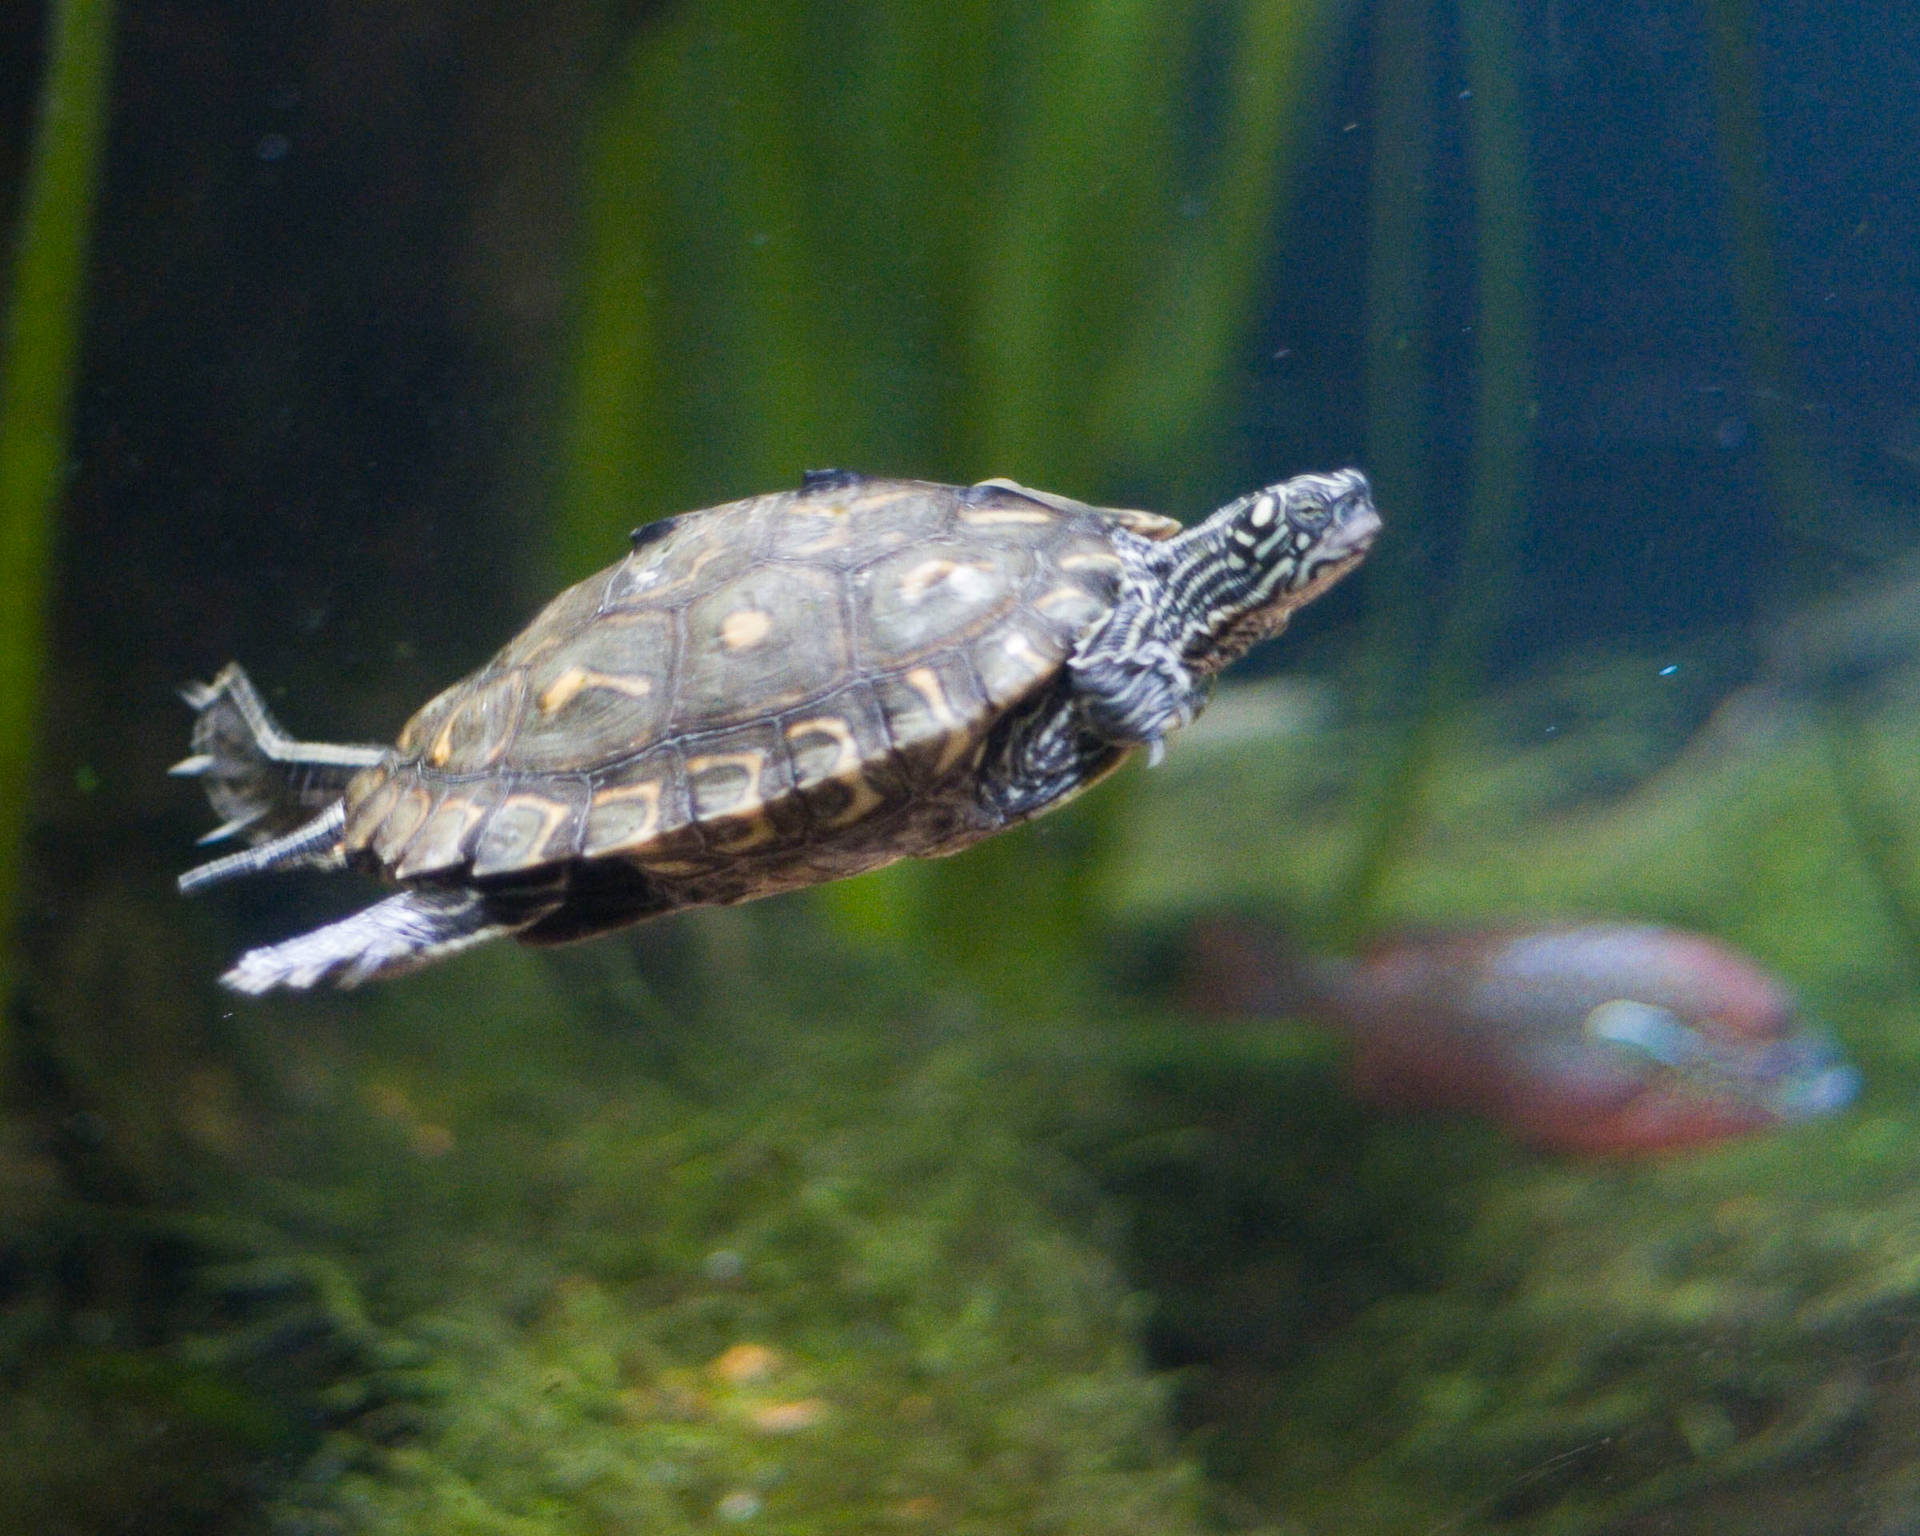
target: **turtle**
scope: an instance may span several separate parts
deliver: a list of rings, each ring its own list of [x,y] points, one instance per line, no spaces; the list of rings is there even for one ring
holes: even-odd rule
[[[736,903],[860,873],[904,857],[947,855],[1062,804],[1143,749],[1157,762],[1165,737],[1200,713],[1215,674],[1362,560],[1381,524],[1365,476],[1353,469],[1299,476],[1236,498],[1190,529],[1158,513],[1096,506],[999,478],[964,487],[830,470],[807,472],[799,486],[641,525],[621,561],[560,593],[486,664],[424,705],[389,746],[316,744],[287,736],[237,663],[181,692],[195,712],[191,754],[171,771],[201,779],[222,825],[201,841],[240,836],[251,845],[181,875],[185,893],[265,870],[351,868],[382,877],[398,891],[334,923],[245,953],[220,980],[244,994],[395,975],[501,935],[540,945],[582,939],[681,908]]]

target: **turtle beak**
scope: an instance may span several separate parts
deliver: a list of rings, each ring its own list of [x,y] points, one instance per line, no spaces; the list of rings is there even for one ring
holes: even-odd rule
[[[1326,553],[1331,560],[1347,561],[1358,559],[1368,551],[1383,526],[1379,513],[1369,503],[1361,505],[1329,532],[1325,545]]]
[[[1366,553],[1383,527],[1382,520],[1373,502],[1367,481],[1356,473],[1354,477],[1358,483],[1350,493],[1340,501],[1335,510],[1334,524],[1325,537],[1323,548],[1326,558],[1331,561],[1344,561],[1358,558]]]

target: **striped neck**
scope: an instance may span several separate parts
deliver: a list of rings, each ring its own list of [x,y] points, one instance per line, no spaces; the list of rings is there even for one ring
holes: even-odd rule
[[[1201,677],[1221,670],[1259,641],[1282,630],[1294,610],[1312,599],[1361,559],[1381,526],[1364,476],[1352,469],[1325,475],[1306,475],[1259,490],[1224,506],[1198,526],[1152,550],[1150,560],[1161,586],[1160,608],[1187,667]]]

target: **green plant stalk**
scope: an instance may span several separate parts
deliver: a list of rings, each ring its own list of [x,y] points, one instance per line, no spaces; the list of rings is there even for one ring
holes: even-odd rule
[[[1322,98],[1313,83],[1325,74],[1355,10],[1352,0],[1249,0],[1242,10],[1217,163],[1204,195],[1206,216],[1171,229],[1177,237],[1155,299],[1134,321],[1134,338],[1107,382],[1103,411],[1115,450],[1138,459],[1172,454],[1219,411],[1223,386],[1238,356],[1260,292],[1263,260],[1270,250],[1275,215],[1290,188],[1303,129]]]
[[[1530,452],[1534,396],[1535,328],[1529,259],[1530,215],[1516,29],[1505,0],[1466,0],[1461,9],[1469,85],[1468,156],[1475,194],[1476,320],[1476,390],[1468,520],[1451,601],[1442,620],[1388,787],[1362,833],[1361,848],[1338,921],[1348,930],[1361,929],[1421,817],[1426,787],[1447,712],[1477,680],[1511,588],[1511,555]]]
[[[0,925],[0,1001],[11,996],[15,981],[13,940],[57,517],[68,454],[68,436],[82,322],[87,246],[106,126],[113,25],[113,0],[54,0],[49,48],[15,249],[4,356],[0,358],[0,575],[9,598],[0,607]]]
[[[1782,285],[1777,268],[1761,115],[1759,69],[1746,0],[1706,0],[1708,51],[1720,165],[1725,180],[1732,287],[1752,384],[1752,403],[1762,455],[1775,492],[1777,525],[1785,541],[1802,557],[1818,542],[1818,510],[1824,498],[1812,453],[1793,419],[1790,402],[1796,395],[1789,347],[1779,317]]]
[[[1789,345],[1780,319],[1782,283],[1778,271],[1761,111],[1760,72],[1746,0],[1707,0],[1708,38],[1718,149],[1725,186],[1734,297],[1749,369],[1759,444],[1773,494],[1776,533],[1802,588],[1815,579],[1805,569],[1821,558],[1820,513],[1828,479],[1788,403],[1798,397]],[[1904,949],[1910,974],[1920,974],[1920,897],[1911,886],[1910,833],[1883,778],[1871,769],[1857,723],[1841,703],[1825,700],[1814,715],[1836,791],[1860,861],[1877,888],[1884,909]]]
[[[1433,0],[1382,0],[1373,19],[1375,110],[1366,282],[1367,467],[1394,533],[1371,558],[1367,656],[1376,675],[1370,689],[1375,709],[1419,686],[1418,657],[1431,639],[1435,616],[1424,601],[1419,552],[1425,547],[1429,443],[1432,425],[1432,166],[1434,137]],[[1423,774],[1428,731],[1409,730],[1389,764],[1368,776],[1364,793],[1373,810],[1343,890],[1334,902],[1327,942],[1339,947],[1355,943],[1391,846],[1408,814],[1413,787]]]
[[[662,282],[655,246],[663,213],[658,122],[634,82],[647,78],[644,66],[653,50],[650,35],[634,48],[598,112],[585,175],[585,274],[568,473],[556,529],[555,556],[561,577],[574,580],[606,561],[609,532],[672,509],[651,504],[662,490],[657,442],[665,390],[661,375]]]

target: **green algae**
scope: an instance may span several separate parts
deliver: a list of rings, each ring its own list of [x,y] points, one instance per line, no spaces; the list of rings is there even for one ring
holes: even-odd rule
[[[738,914],[717,914],[732,989],[661,983],[639,1004],[629,962],[603,951],[541,960],[505,951],[317,1019],[310,1003],[260,1011],[258,1067],[280,1110],[270,1137],[229,1173],[228,1220],[139,1218],[199,1256],[168,1360],[248,1392],[303,1402],[316,1421],[275,1501],[275,1523],[287,1530],[698,1531],[734,1523],[765,1530],[1171,1531],[1195,1527],[1196,1481],[1167,1433],[1166,1394],[1138,1350],[1139,1304],[1096,1231],[1094,1191],[1038,1134],[1062,1096],[1057,1079],[1010,1065],[964,1004],[930,1012],[895,980],[821,963],[822,934],[790,939]]]

